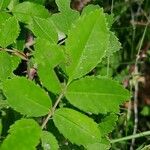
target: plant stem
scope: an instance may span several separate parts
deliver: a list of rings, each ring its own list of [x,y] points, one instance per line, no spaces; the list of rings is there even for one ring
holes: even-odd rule
[[[143,132],[136,134],[128,136],[122,138],[111,140],[110,143],[115,143],[124,141],[133,139],[134,137],[134,139],[137,138],[150,135],[150,131],[146,131],[144,132]]]
[[[18,57],[19,57],[24,60],[28,61],[28,57],[22,52],[18,50],[15,49],[11,50],[13,49],[1,48],[0,47],[0,51],[4,51],[9,52],[17,56]]]
[[[67,88],[67,85],[66,85],[57,99],[53,107],[52,106],[52,110],[51,108],[48,114],[41,127],[43,129],[44,129],[47,123],[51,117],[51,115],[52,117],[55,111],[57,106],[61,100],[63,98]]]
[[[134,122],[133,135],[135,135],[137,131],[138,127],[138,95],[139,91],[138,87],[139,87],[138,81],[137,80],[134,86],[135,90],[134,95]],[[143,43],[147,29],[147,26],[146,26],[143,33],[142,39],[141,39],[137,55],[135,62],[134,76],[135,74],[139,74],[138,64],[140,56],[139,57],[140,53]],[[135,139],[133,136],[131,143],[130,150],[133,150],[133,147],[135,143]]]

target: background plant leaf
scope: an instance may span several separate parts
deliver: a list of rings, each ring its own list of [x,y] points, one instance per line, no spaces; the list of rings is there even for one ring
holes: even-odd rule
[[[54,150],[58,150],[59,148],[58,142],[57,141],[54,135],[49,132],[45,131],[43,131],[42,134],[41,138],[42,144],[43,149],[46,150],[50,150],[50,149]]]
[[[106,53],[107,57],[109,57],[113,55],[113,53],[114,53],[120,50],[121,48],[121,44],[118,39],[113,32],[110,32],[109,43],[108,49],[107,49]]]
[[[21,150],[27,150],[27,149],[31,150],[35,150],[35,148],[38,144],[41,141],[39,141],[41,134],[41,129],[39,125],[32,119],[22,119],[17,121],[12,125],[9,130],[9,134],[6,138],[2,144],[1,148],[0,149],[3,150]]]
[[[112,132],[112,131],[114,128],[116,124],[116,122],[118,119],[118,118],[116,114],[111,114],[107,116],[103,119],[102,120],[100,124],[99,122],[99,128],[101,132],[102,136],[104,136],[111,132]]]

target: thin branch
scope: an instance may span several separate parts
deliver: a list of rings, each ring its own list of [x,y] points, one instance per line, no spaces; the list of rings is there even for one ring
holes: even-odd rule
[[[124,141],[133,139],[142,137],[150,135],[150,131],[144,131],[146,132],[142,132],[134,135],[127,136],[122,138],[111,140],[110,143],[115,143]]]
[[[52,110],[51,108],[48,114],[41,127],[43,129],[44,129],[46,125],[49,120],[53,115],[56,109],[56,108],[61,100],[63,98],[66,91],[67,85],[66,85],[57,99],[53,107],[52,106]]]
[[[26,55],[22,52],[16,49],[10,49],[4,48],[0,48],[0,51],[4,51],[9,52],[19,57],[24,60],[28,61],[28,56]]]

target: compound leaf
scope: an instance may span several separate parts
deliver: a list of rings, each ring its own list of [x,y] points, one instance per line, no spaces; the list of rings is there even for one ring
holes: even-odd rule
[[[130,96],[129,92],[116,82],[111,79],[105,78],[90,77],[86,77],[76,81],[72,82],[69,86],[66,93],[66,96],[69,102],[73,105],[84,111],[94,113],[96,114],[101,113],[114,112],[118,112],[119,108],[119,105],[128,100]]]
[[[72,109],[64,108],[63,108],[56,110],[56,111],[53,118],[55,124],[59,131],[63,134],[65,138],[69,139],[72,143],[74,143],[78,145],[84,145],[82,146],[89,144],[96,143],[100,142],[101,136],[101,134],[96,123],[90,118],[83,114],[82,114],[79,112]]]
[[[71,82],[74,79],[79,78],[91,71],[101,60],[105,55],[105,53],[107,49],[109,41],[109,32],[108,32],[106,23],[105,18],[105,14],[101,11],[103,10],[95,10],[87,15],[83,15],[72,27],[68,35],[68,38],[66,44],[66,48],[69,56],[70,64],[66,68]]]
[[[0,25],[0,46],[4,48],[11,44],[15,41],[19,34],[20,29],[19,26],[18,21],[14,18],[16,17],[12,17],[8,18],[5,22],[2,22],[4,23]]]
[[[41,138],[42,144],[43,149],[46,150],[58,150],[59,148],[58,142],[57,141],[54,135],[49,132],[45,131],[43,131],[42,134]]]
[[[47,9],[43,6],[35,3],[29,2],[25,2],[21,3],[17,5],[13,8],[12,12],[16,17],[19,21],[26,23],[30,23],[32,21],[33,17],[46,18],[48,18],[50,15]]]
[[[37,145],[38,145],[40,139],[41,131],[42,133],[40,126],[32,119],[21,119],[21,120],[14,122],[16,123],[12,125],[9,130],[9,134],[6,138],[2,144],[1,149],[2,150],[19,150],[17,149],[23,150],[27,150],[27,149],[31,150],[35,150]]]
[[[17,111],[25,115],[36,117],[42,116],[47,114],[48,113],[51,106],[51,101],[47,94],[38,86],[36,85],[31,81],[25,78],[18,77],[11,79],[4,82],[3,87],[4,93],[10,106]]]

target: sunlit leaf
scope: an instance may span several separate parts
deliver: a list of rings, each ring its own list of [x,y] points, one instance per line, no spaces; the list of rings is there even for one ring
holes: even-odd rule
[[[12,17],[8,18],[1,26],[0,24],[0,46],[4,48],[11,44],[15,41],[19,34],[20,30],[18,22],[15,18],[16,17]]]
[[[29,2],[22,2],[24,3],[20,3],[13,8],[12,12],[16,17],[19,21],[26,23],[30,23],[31,22],[33,17],[46,18],[48,18],[50,15],[47,9],[43,6],[35,3]]]
[[[60,108],[62,109],[58,109],[55,113],[53,119],[56,126],[60,132],[61,133],[63,134],[65,138],[69,139],[72,143],[74,143],[78,145],[83,145],[95,143],[100,142],[101,136],[101,134],[98,128],[98,126],[92,119],[81,113],[72,109],[64,108]]]
[[[31,81],[24,78],[16,77],[16,78],[8,80],[3,84],[4,93],[10,106],[17,111],[25,115],[36,117],[42,116],[47,114],[48,113],[51,106],[51,101],[46,92],[43,91],[40,87],[36,85]]]
[[[9,134],[6,138],[2,144],[2,145],[0,149],[3,150],[28,150],[35,150],[36,148],[36,147],[40,141],[41,129],[40,127],[34,120],[30,119],[22,119],[17,121],[12,125],[9,130]]]
[[[67,67],[67,71],[71,82],[74,79],[79,78],[91,71],[101,60],[105,55],[105,53],[107,49],[109,41],[109,33],[107,29],[106,21],[105,20],[105,16],[103,12],[98,10],[96,10],[86,15],[84,15],[74,24],[69,32],[68,37],[66,44],[66,48],[67,50],[70,63]]]
[[[105,78],[88,77],[72,82],[69,86],[66,93],[66,96],[69,102],[73,105],[87,112],[91,112],[96,114],[101,113],[114,112],[118,112],[119,110],[119,105],[126,101],[130,98],[130,96],[129,92],[116,82],[111,79]]]
[[[43,149],[46,150],[58,150],[59,148],[58,142],[57,141],[54,135],[49,132],[45,131],[43,131],[42,134],[41,138],[42,144]]]

